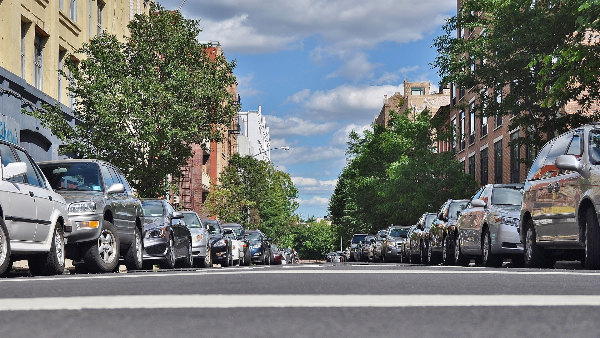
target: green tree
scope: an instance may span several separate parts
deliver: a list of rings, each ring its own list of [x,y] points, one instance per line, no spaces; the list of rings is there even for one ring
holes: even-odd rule
[[[298,206],[297,199],[297,190],[287,173],[275,169],[271,163],[258,160],[250,156],[242,156],[235,154],[230,160],[228,165],[224,170],[221,176],[219,185],[213,187],[209,196],[207,207],[210,212],[218,216],[221,221],[241,223],[246,227],[257,227],[270,237],[279,240],[286,237],[289,244],[293,239],[290,235],[292,226],[296,221],[295,211]]]
[[[191,144],[201,144],[208,139],[217,139],[219,127],[229,123],[239,108],[236,97],[228,91],[236,81],[233,74],[234,62],[230,63],[221,55],[215,55],[209,47],[198,42],[200,30],[198,21],[185,19],[179,11],[167,11],[158,5],[152,5],[149,15],[138,15],[128,24],[130,35],[122,42],[115,35],[101,34],[75,52],[82,59],[78,63],[74,57],[67,57],[66,70],[61,73],[69,79],[69,95],[77,99],[71,117],[65,116],[58,106],[30,112],[65,143],[65,151],[82,157],[106,160],[121,168],[142,197],[162,196],[168,189],[167,176],[179,177],[181,169],[192,155]]]
[[[387,128],[376,126],[373,132],[366,131],[363,137],[352,134],[348,149],[349,162],[340,175],[337,185],[330,201],[329,210],[340,235],[347,240],[355,233],[373,233],[392,224],[412,225],[423,212],[434,211],[448,198],[465,198],[471,195],[477,186],[473,178],[462,171],[461,166],[451,153],[436,153],[432,151],[433,127],[429,112],[424,111],[413,120],[406,115],[393,114]]]
[[[481,116],[511,116],[510,129],[520,127],[527,135],[518,140],[519,144],[538,149],[550,138],[569,129],[594,120],[598,116],[577,114],[563,114],[559,111],[569,100],[576,99],[581,92],[572,91],[564,95],[554,95],[560,88],[564,88],[564,82],[570,82],[572,69],[560,69],[559,64],[552,67],[544,67],[544,62],[553,62],[555,53],[573,45],[574,36],[580,41],[582,34],[574,34],[578,30],[580,18],[577,12],[584,0],[562,1],[541,0],[534,2],[530,0],[464,0],[455,17],[450,18],[444,26],[445,33],[436,39],[434,45],[439,53],[433,65],[437,69],[444,83],[453,83],[463,88],[467,88],[478,97],[476,108]],[[457,31],[462,32],[460,37],[455,36]]]
[[[296,236],[294,247],[297,251],[300,257],[304,259],[323,259],[326,254],[334,249],[336,243],[336,239],[338,238],[336,229],[330,224],[324,221],[318,222],[314,221],[305,224],[301,224],[295,227],[294,228]]]

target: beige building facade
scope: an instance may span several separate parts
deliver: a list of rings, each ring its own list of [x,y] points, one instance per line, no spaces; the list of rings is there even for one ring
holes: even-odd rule
[[[100,33],[105,31],[120,37],[128,35],[127,25],[135,14],[149,13],[150,1],[144,0],[0,0],[0,139],[4,139],[23,146],[30,151],[36,161],[57,158],[59,142],[32,117],[21,113],[21,109],[30,109],[39,108],[44,104],[55,105],[57,101],[61,103],[65,112],[69,115],[72,101],[67,92],[67,80],[58,74],[58,69],[62,69],[66,58],[85,43]],[[76,59],[82,56],[74,55]]]

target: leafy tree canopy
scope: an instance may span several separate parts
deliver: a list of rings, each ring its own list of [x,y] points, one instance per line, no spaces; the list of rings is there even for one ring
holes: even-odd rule
[[[234,62],[228,62],[223,56],[212,53],[209,46],[198,43],[199,21],[184,19],[179,11],[167,11],[158,5],[152,5],[149,15],[138,15],[128,24],[130,35],[122,42],[116,36],[103,33],[66,58],[66,70],[61,72],[69,81],[69,95],[77,99],[72,114],[74,121],[56,106],[29,113],[35,116],[66,144],[64,151],[82,157],[106,160],[121,168],[142,197],[162,196],[168,189],[166,176],[179,177],[181,169],[192,155],[191,144],[202,144],[209,139],[218,139],[219,126],[228,124],[239,109],[237,98],[229,92],[236,80],[233,74]],[[82,61],[77,61],[76,56],[80,56]]]

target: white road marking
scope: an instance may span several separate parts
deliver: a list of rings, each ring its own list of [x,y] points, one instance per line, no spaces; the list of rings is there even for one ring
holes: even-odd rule
[[[528,270],[524,271],[512,270],[483,270],[477,269],[457,270],[420,269],[418,270],[386,270],[380,269],[364,270],[332,269],[328,270],[318,269],[266,269],[262,267],[254,267],[251,269],[212,269],[170,272],[141,273],[129,274],[125,273],[94,275],[76,275],[67,277],[63,276],[29,278],[30,277],[16,278],[0,278],[0,284],[5,283],[17,283],[47,281],[65,281],[103,279],[136,278],[147,278],[182,277],[191,277],[217,275],[256,274],[362,274],[385,275],[478,275],[482,274],[493,275],[549,275],[600,277],[600,272],[587,272],[544,270]]]
[[[485,307],[493,306],[502,307],[531,306],[600,306],[600,296],[578,295],[198,295],[163,295],[67,297],[29,298],[8,298],[0,299],[0,311],[70,310],[129,309],[197,308],[202,309],[225,308],[280,308],[284,307],[307,308],[344,308],[367,307],[395,308],[416,307],[470,307],[474,306]]]

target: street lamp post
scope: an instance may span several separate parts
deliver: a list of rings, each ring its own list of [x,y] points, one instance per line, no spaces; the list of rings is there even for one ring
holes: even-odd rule
[[[252,157],[256,157],[257,156],[265,153],[271,150],[275,150],[279,149],[280,150],[284,150],[288,151],[292,149],[288,146],[283,146],[281,147],[275,147],[270,149],[264,150],[256,154],[251,155]]]

